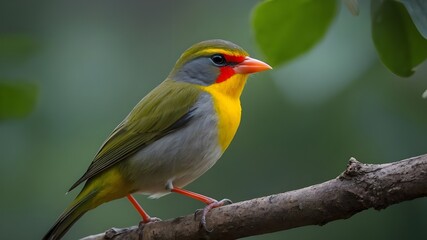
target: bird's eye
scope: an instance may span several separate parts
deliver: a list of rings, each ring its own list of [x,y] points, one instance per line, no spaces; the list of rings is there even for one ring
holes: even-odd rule
[[[226,64],[226,60],[224,56],[220,54],[216,54],[210,57],[210,58],[213,63],[218,66],[224,66]]]

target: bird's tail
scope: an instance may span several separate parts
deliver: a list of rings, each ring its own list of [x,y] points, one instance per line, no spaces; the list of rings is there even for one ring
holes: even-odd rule
[[[60,239],[79,218],[89,210],[95,207],[93,201],[99,191],[95,189],[91,191],[86,192],[84,189],[71,204],[61,215],[45,236],[44,235],[43,240],[55,240]]]

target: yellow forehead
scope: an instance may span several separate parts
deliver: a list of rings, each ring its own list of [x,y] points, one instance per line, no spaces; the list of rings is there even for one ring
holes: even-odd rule
[[[232,56],[247,56],[247,54],[243,54],[240,52],[233,51],[229,51],[224,49],[218,48],[208,48],[210,49],[205,49],[200,51],[198,55],[205,55],[218,54],[222,54]]]

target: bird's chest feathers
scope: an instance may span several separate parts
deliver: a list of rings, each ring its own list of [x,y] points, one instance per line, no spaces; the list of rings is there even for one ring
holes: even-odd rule
[[[214,108],[217,114],[218,118],[218,132],[219,142],[224,152],[234,137],[240,123],[241,115],[240,95],[246,82],[247,77],[243,75],[237,74],[223,82],[214,84],[206,87],[202,87],[203,90],[207,92],[212,96]]]

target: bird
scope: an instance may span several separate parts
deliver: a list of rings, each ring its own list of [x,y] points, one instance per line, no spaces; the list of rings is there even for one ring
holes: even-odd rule
[[[187,196],[205,203],[200,224],[206,229],[206,215],[211,209],[230,203],[228,199],[218,200],[182,188],[199,177],[214,165],[228,147],[235,135],[241,120],[241,111],[240,96],[250,74],[272,69],[267,63],[250,57],[244,49],[229,41],[217,39],[198,42],[182,53],[167,78],[145,96],[113,131],[101,146],[87,170],[71,187],[69,191],[84,183],[82,190],[60,216],[42,239],[47,240],[60,239],[83,214],[106,202],[126,197],[140,214],[144,224],[159,220],[149,216],[131,194],[139,193],[147,195],[152,198],[158,198],[173,192]]]

